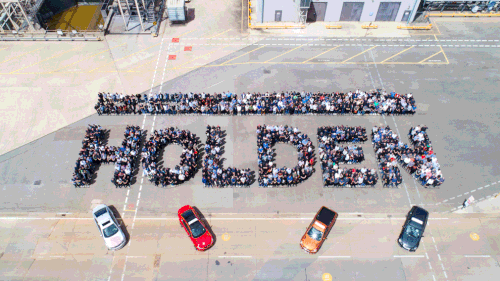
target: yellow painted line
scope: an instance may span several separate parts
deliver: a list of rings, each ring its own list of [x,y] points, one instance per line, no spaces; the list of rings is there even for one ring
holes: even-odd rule
[[[124,45],[128,43],[124,43],[119,45],[105,50],[97,53],[93,55],[89,56],[87,56],[84,58],[80,60],[67,65],[60,68],[52,71],[46,72],[44,73],[53,73],[68,67],[70,66],[78,63],[93,57],[119,47]]]
[[[447,62],[448,65],[449,63],[449,61],[446,54],[443,49],[441,45],[439,46],[441,50],[441,51],[443,54]]]
[[[43,48],[43,47],[36,49],[32,51],[24,53],[14,57],[12,57],[8,59],[1,62],[0,63],[1,64],[12,60],[19,57],[32,53]]]
[[[192,30],[187,32],[186,32],[176,37],[178,37],[179,38],[185,35],[193,32],[197,30]]]
[[[437,21],[436,21],[432,24],[434,24],[439,33],[439,34],[436,35],[441,35],[441,33],[438,26]]]
[[[441,51],[438,52],[430,56],[419,62],[419,64],[420,64],[433,57],[441,53],[442,53],[442,49],[441,47]]]
[[[315,56],[307,60],[302,62],[303,63],[305,63],[313,59],[326,53],[339,47],[343,45],[339,45],[335,47],[330,49]]]
[[[130,212],[135,212],[137,210],[130,210],[128,209],[123,211]]]
[[[219,65],[221,65],[221,66],[240,57],[255,51],[264,47],[266,46],[262,46],[260,47],[259,47],[253,50],[243,54],[239,56],[229,60]]]
[[[218,36],[228,32],[232,30],[233,29],[229,29],[225,31],[211,37],[209,37],[206,39],[214,38]]]
[[[378,46],[373,46],[373,47],[366,50],[346,60],[341,63],[345,63],[350,60],[370,50]]]
[[[215,52],[220,51],[231,46],[230,44],[229,46],[223,47],[225,48],[215,50],[211,52],[197,57],[191,60],[177,66],[174,67],[176,68],[182,66],[198,59],[209,55]]]
[[[388,58],[381,62],[382,63],[386,62],[386,61],[399,55],[404,52],[405,52],[410,49],[414,47],[415,46],[412,46],[408,48]]]
[[[309,43],[306,43],[290,50],[282,54],[270,59],[264,62],[266,62],[266,63],[271,61],[272,60],[273,60],[286,54],[291,52],[304,46],[309,44],[311,42],[307,42]]]
[[[115,60],[111,62],[106,63],[100,66],[89,71],[88,72],[90,73],[106,65],[113,63],[115,63],[122,60],[130,57],[136,54],[140,53],[157,46],[161,44],[161,42],[156,44],[155,44],[151,46],[141,50],[128,55],[117,60]]]
[[[25,67],[19,69],[11,72],[8,74],[12,74],[21,70],[37,65],[41,63],[62,55],[68,53],[77,49],[81,47],[77,47],[70,50],[60,53],[57,54],[53,56],[46,59],[40,61],[34,64],[29,65]]]

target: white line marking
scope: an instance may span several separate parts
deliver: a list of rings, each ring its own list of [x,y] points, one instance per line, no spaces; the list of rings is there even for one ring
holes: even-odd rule
[[[429,259],[429,257],[427,253],[427,251],[425,254],[427,259]]]
[[[428,262],[428,264],[430,268],[431,271],[432,269],[432,267],[430,262]]]
[[[439,253],[438,256],[438,257],[441,262],[441,257]]]
[[[126,261],[125,262],[123,271],[121,279],[121,281],[125,280],[124,279],[125,272],[127,263],[128,257],[126,257]]]
[[[432,276],[434,281],[436,281],[436,279],[434,275],[434,273]]]
[[[482,187],[478,188],[478,190],[480,190],[484,188],[485,187]]]
[[[223,81],[225,80],[221,81],[217,83],[212,85],[213,86],[207,87],[210,88],[219,84],[223,82],[225,82]]]
[[[472,193],[476,191],[477,190],[475,189],[470,192]]]
[[[131,189],[127,190],[127,196],[129,196],[130,190]]]
[[[476,258],[488,258],[492,256],[488,255],[464,255],[465,257]]]
[[[320,256],[317,258],[351,258],[351,256]]]
[[[448,278],[446,271],[443,270],[445,277],[446,278]]]
[[[250,258],[253,256],[219,256],[219,258]]]
[[[405,257],[412,258],[422,258],[425,256],[421,255],[395,255],[392,257],[399,258],[407,258]]]
[[[92,220],[92,217],[77,217],[73,218],[63,217],[39,218],[34,217],[30,218],[26,217],[0,217],[0,220]],[[311,220],[311,217],[297,217],[295,218],[211,218],[211,220]],[[337,220],[404,220],[407,218],[401,217],[391,218],[383,217],[381,218],[337,218]],[[146,217],[140,218],[140,217],[136,220],[178,220],[178,218],[174,217],[169,218],[165,217],[164,218],[158,217],[159,218],[150,217]],[[429,220],[447,220],[450,218],[429,218]],[[427,223],[430,225],[430,222]]]
[[[484,186],[486,187],[490,187],[489,183],[488,185]]]

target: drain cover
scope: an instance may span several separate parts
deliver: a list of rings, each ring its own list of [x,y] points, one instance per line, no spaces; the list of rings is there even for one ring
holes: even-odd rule
[[[34,180],[34,185],[40,185],[41,184],[41,180],[36,180],[35,182]]]

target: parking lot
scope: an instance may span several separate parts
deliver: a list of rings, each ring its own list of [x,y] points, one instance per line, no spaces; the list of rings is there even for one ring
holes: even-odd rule
[[[452,214],[470,194],[480,201],[497,196],[500,184],[497,149],[499,133],[496,90],[499,74],[496,66],[500,44],[493,22],[460,22],[443,20],[438,22],[439,32],[415,32],[411,37],[331,38],[276,36],[240,36],[235,30],[214,32],[208,35],[187,31],[173,44],[171,34],[151,44],[144,38],[135,39],[137,44],[116,37],[108,39],[107,46],[63,43],[43,49],[40,45],[26,43],[25,50],[18,49],[13,43],[4,47],[19,54],[19,61],[5,64],[2,71],[4,87],[19,94],[27,92],[33,96],[31,100],[19,98],[23,106],[37,108],[27,122],[12,100],[5,101],[3,115],[14,120],[5,126],[3,148],[7,153],[0,155],[0,181],[5,195],[1,199],[0,210],[6,218],[1,219],[0,272],[10,280],[65,280],[76,275],[81,280],[235,280],[320,280],[323,273],[329,273],[338,280],[372,280],[374,276],[398,280],[489,280],[498,273],[499,242],[496,216],[468,216]],[[95,183],[87,188],[75,188],[69,183],[87,124],[98,124],[110,131],[108,145],[120,145],[126,125],[140,125],[150,135],[153,130],[170,127],[190,130],[204,142],[206,125],[218,125],[227,132],[223,165],[258,170],[256,128],[260,124],[297,126],[318,147],[316,131],[319,126],[364,126],[369,132],[373,126],[386,125],[397,131],[402,141],[409,144],[407,136],[410,127],[425,123],[446,181],[439,189],[425,189],[403,171],[404,184],[399,188],[384,188],[379,182],[374,188],[323,188],[319,164],[311,178],[292,188],[261,188],[256,181],[249,188],[203,188],[200,172],[190,181],[179,186],[163,188],[150,184],[140,170],[131,188],[116,188],[111,182],[113,165],[100,165]],[[417,102],[417,113],[413,116],[161,116],[98,116],[93,109],[99,91],[122,91],[127,94],[161,92],[253,92],[294,90],[331,92],[380,88],[401,93],[412,92]],[[112,204],[123,219],[131,240],[124,250],[107,253],[88,212],[97,203]],[[196,253],[173,217],[179,207],[187,204],[195,205],[204,213],[217,236],[216,247],[204,253]],[[340,213],[340,218],[322,250],[314,256],[301,252],[298,242],[312,216],[322,204]],[[415,203],[431,212],[431,221],[422,245],[416,253],[405,252],[395,243],[406,213]],[[297,162],[294,147],[279,143],[276,147],[278,166]],[[173,144],[165,149],[164,166],[175,166],[183,149]],[[366,159],[362,164],[351,166],[377,168],[371,139],[362,146]],[[17,140],[33,137],[50,127],[56,122],[62,127],[9,152]],[[41,119],[44,126],[16,131],[25,122],[37,123]],[[72,91],[68,96],[60,93],[75,86],[82,94]],[[232,236],[227,242],[220,238],[225,232]],[[476,232],[481,238],[475,242],[469,237]],[[27,52],[42,55],[29,59]]]

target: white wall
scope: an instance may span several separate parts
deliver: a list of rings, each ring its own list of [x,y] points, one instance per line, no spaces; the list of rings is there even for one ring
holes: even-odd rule
[[[401,4],[397,15],[395,21],[400,22],[404,13],[403,11],[417,9],[421,0],[343,0],[312,0],[312,2],[326,2],[327,4],[325,19],[326,22],[332,22],[339,21],[344,1],[345,2],[364,2],[363,10],[362,12],[360,22],[366,22],[375,21],[376,16],[379,8],[380,2],[400,2]],[[301,0],[258,0],[264,2],[264,14],[263,21],[265,22],[274,21],[275,14],[275,10],[282,10],[282,21],[289,21],[298,22],[298,18],[299,16],[297,8]],[[410,19],[413,20],[416,10],[410,15]]]
[[[264,3],[265,10],[264,11],[264,22],[274,22],[275,18],[275,10],[282,10],[282,20],[280,21],[287,22],[298,22],[298,18],[299,16],[297,11],[297,7],[301,0],[261,0],[265,2]]]
[[[363,22],[375,21],[376,16],[379,8],[380,2],[400,2],[401,4],[395,21],[400,22],[405,10],[412,10],[414,6],[415,0],[350,0],[340,1],[338,0],[312,0],[312,2],[328,2],[325,17],[325,21],[339,21],[342,10],[343,4],[345,2],[364,2],[363,10],[362,12],[360,21]],[[420,0],[417,0],[417,7]],[[370,12],[372,14],[370,17]]]

